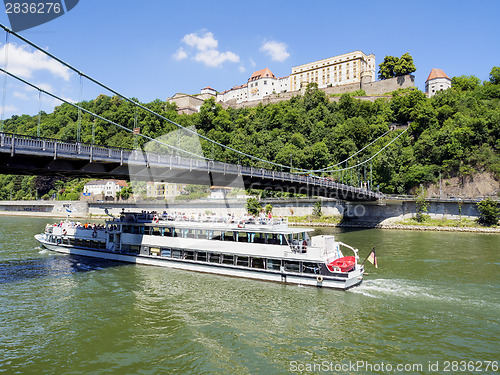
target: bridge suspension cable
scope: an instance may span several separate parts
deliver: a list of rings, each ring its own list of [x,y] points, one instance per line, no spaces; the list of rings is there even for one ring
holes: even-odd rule
[[[242,156],[270,165],[280,168],[291,168],[291,166],[278,163],[263,159],[235,149],[229,146],[220,143],[181,125],[144,106],[136,101],[121,94],[115,90],[86,74],[20,35],[10,29],[1,23],[0,27],[6,31],[6,40],[8,40],[8,35],[11,34],[41,52],[60,63],[80,76],[80,97],[83,85],[82,78],[85,78],[139,108],[167,122],[212,144],[212,148],[216,145],[238,154],[238,158]],[[9,72],[5,69],[0,68],[2,72],[54,98],[70,105],[81,111],[85,112],[129,132],[133,132],[133,130],[98,115],[45,90],[44,90]],[[353,166],[340,169],[331,169],[346,162],[384,136],[390,131],[387,131],[376,139],[348,158],[334,165],[315,170],[296,168],[293,173],[299,173],[328,172],[333,171],[337,172],[351,169],[368,162],[381,152],[380,151],[371,158],[364,161]],[[138,134],[144,138],[162,144],[179,152],[183,152],[195,157],[207,160],[214,160],[211,158],[207,158],[173,146],[152,138],[143,134]],[[80,136],[80,115],[79,117],[78,135]],[[382,149],[384,149],[400,136],[398,136]],[[4,83],[4,97],[5,95],[6,80]],[[3,126],[3,117],[1,123]]]
[[[82,111],[113,125],[114,125],[124,130],[129,132],[133,132],[133,130],[126,127],[103,117],[84,108],[47,91],[9,72],[2,68],[0,68],[0,71],[6,74],[39,91],[40,93],[44,93],[60,101],[70,105]],[[194,153],[176,147],[163,142],[159,140],[153,138],[146,135],[141,135],[145,138],[173,149],[179,152],[182,152],[194,157],[204,159],[208,161],[209,159]]]

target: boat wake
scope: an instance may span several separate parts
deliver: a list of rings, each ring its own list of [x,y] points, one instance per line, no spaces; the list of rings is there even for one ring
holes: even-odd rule
[[[375,279],[365,281],[358,287],[351,289],[350,292],[363,295],[372,298],[384,299],[392,297],[409,299],[417,302],[420,300],[433,300],[455,304],[462,304],[464,303],[476,305],[481,305],[485,302],[480,298],[471,297],[470,294],[465,294],[459,289],[452,286],[439,286],[420,283],[413,281],[398,279]]]

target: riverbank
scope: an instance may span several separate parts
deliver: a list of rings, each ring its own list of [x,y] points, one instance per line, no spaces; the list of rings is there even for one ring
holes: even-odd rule
[[[430,231],[444,231],[490,233],[500,233],[500,226],[492,227],[483,227],[477,224],[477,208],[475,203],[465,203],[461,206],[456,202],[435,202],[429,206],[429,217],[422,223],[417,222],[412,219],[415,212],[414,202],[409,202],[397,200],[373,203],[374,202],[352,204],[333,201],[322,201],[322,211],[323,215],[319,218],[315,218],[312,213],[314,206],[318,201],[313,199],[302,199],[298,200],[270,200],[262,203],[273,205],[273,216],[288,217],[290,225],[298,226],[325,227],[366,228]],[[151,202],[91,203],[75,201],[1,201],[0,206],[0,216],[42,217],[64,219],[68,217],[75,220],[83,221],[108,219],[105,210],[110,214],[116,216],[123,210],[130,211],[184,212],[189,215],[194,215],[210,213],[218,215],[227,215],[228,211],[242,217],[246,212],[245,201],[231,202],[229,206],[220,202],[209,201],[189,202],[170,204]]]
[[[365,222],[337,223],[306,222],[289,222],[290,226],[324,227],[354,228],[366,228],[381,229],[402,230],[425,231],[434,231],[457,232],[491,233],[500,233],[500,227],[468,227],[446,226],[435,226],[399,224],[389,224]]]

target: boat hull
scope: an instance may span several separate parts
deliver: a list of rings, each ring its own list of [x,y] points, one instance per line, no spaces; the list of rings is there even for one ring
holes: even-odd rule
[[[362,269],[352,273],[347,278],[313,275],[307,275],[258,269],[254,269],[222,264],[199,262],[189,260],[166,258],[158,256],[127,254],[115,252],[94,250],[72,246],[51,243],[46,241],[41,234],[34,237],[46,248],[53,251],[66,254],[83,256],[137,264],[164,267],[199,272],[215,274],[259,280],[302,285],[346,290],[358,285],[362,282],[362,277],[363,273]]]

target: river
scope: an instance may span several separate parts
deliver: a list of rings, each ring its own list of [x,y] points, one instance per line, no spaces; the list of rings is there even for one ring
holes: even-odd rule
[[[363,284],[346,292],[257,281],[91,259],[58,254],[39,247],[32,235],[43,231],[49,218],[0,217],[0,374],[255,374],[318,373],[355,374],[406,373],[410,374],[467,373],[498,374],[500,324],[500,234],[490,234],[378,230],[318,229],[317,233],[333,233],[342,241],[359,248],[363,258],[375,245],[379,264],[378,270],[369,263]]]

